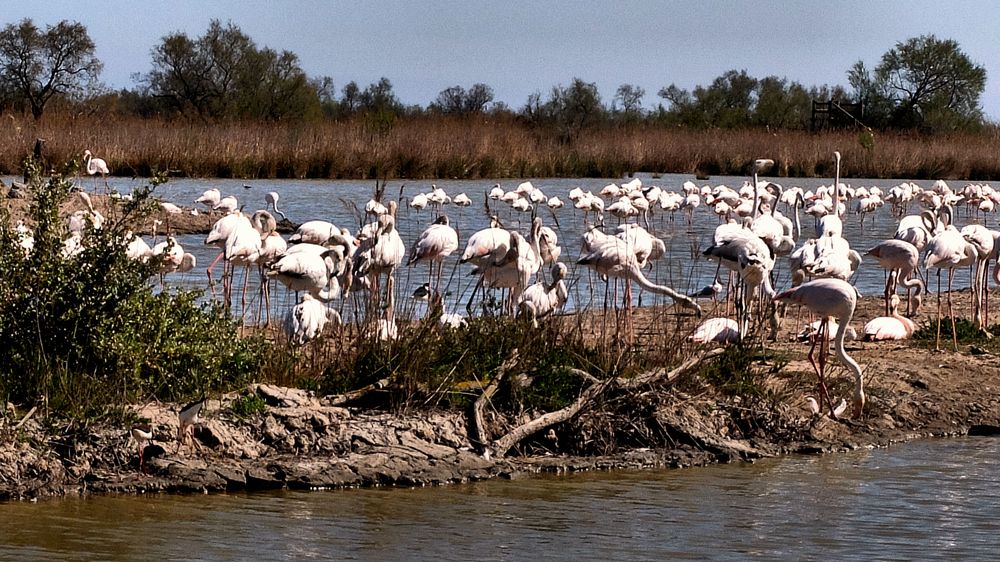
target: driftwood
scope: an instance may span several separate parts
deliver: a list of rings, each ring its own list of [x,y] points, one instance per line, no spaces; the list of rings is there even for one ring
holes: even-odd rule
[[[27,413],[14,428],[14,430],[19,430],[31,417],[37,410],[37,406],[33,406]]]
[[[475,435],[475,439],[480,448],[484,457],[489,458],[490,452],[487,446],[489,442],[489,438],[485,422],[484,411],[486,406],[497,391],[506,374],[516,366],[519,358],[518,350],[514,349],[510,357],[502,364],[490,383],[476,401],[473,407],[473,418]]]
[[[327,397],[329,404],[333,406],[341,406],[356,400],[371,392],[383,390],[388,387],[390,383],[389,379],[385,378],[377,381],[367,386],[338,395]]]
[[[631,378],[612,378],[602,381],[580,369],[569,369],[570,373],[591,382],[591,383],[572,404],[556,411],[545,414],[513,429],[493,443],[492,452],[498,456],[503,456],[513,447],[526,438],[547,428],[573,418],[592,400],[613,388],[626,391],[657,383],[673,384],[683,375],[697,368],[704,361],[722,353],[723,349],[716,349],[697,354],[673,369],[656,369]],[[490,451],[486,450],[485,454],[488,455]]]

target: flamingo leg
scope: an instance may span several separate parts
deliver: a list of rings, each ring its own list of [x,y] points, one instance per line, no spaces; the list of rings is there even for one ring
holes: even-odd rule
[[[958,351],[957,340],[957,331],[955,323],[955,318],[952,299],[952,288],[954,272],[953,267],[949,269],[948,286],[948,305],[952,328],[953,338],[953,343],[954,351]]]
[[[937,276],[937,324],[936,341],[936,345],[935,349],[940,351],[940,343],[941,321],[941,290],[940,269],[938,269]]]
[[[209,287],[210,287],[213,299],[215,298],[215,284],[212,272],[217,263],[224,258],[225,253],[224,251],[220,251],[219,255],[213,260],[206,270],[207,274]]]

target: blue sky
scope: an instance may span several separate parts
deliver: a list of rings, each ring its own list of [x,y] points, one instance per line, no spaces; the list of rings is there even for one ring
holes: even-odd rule
[[[403,103],[426,105],[445,87],[483,82],[493,87],[498,100],[518,109],[535,90],[546,94],[552,85],[569,83],[575,76],[596,84],[607,103],[620,83],[636,84],[646,89],[645,107],[655,106],[657,90],[673,82],[686,89],[706,84],[728,69],[745,69],[756,78],[776,74],[807,85],[847,84],[846,71],[857,59],[871,66],[898,41],[927,33],[956,40],[973,61],[986,67],[988,80],[982,103],[988,118],[1000,121],[1000,44],[995,27],[1000,23],[1000,3],[981,1],[868,1],[820,2],[796,0],[744,2],[707,0],[686,2],[622,1],[428,1],[212,0],[136,1],[18,0],[4,3],[3,25],[29,16],[39,25],[70,19],[86,25],[105,67],[102,79],[111,87],[132,87],[131,74],[150,69],[150,49],[166,34],[179,30],[193,37],[203,34],[212,18],[235,23],[261,46],[296,52],[307,74],[331,76],[338,90],[351,79],[363,86],[388,76]]]

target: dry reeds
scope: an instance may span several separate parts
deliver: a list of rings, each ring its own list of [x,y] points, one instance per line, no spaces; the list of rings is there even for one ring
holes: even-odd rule
[[[215,124],[130,117],[107,117],[52,114],[37,123],[29,118],[8,115],[0,121],[0,173],[18,174],[37,137],[46,138],[45,158],[52,163],[78,159],[87,147],[106,160],[115,174],[146,176],[157,170],[193,177],[284,178],[374,178],[618,177],[633,171],[719,175],[744,175],[751,160],[765,155],[776,160],[778,175],[794,177],[829,176],[830,152],[842,151],[846,177],[879,178],[994,180],[1000,178],[1000,160],[996,159],[997,130],[992,128],[983,133],[928,136],[899,133],[877,133],[872,147],[866,149],[858,132],[824,132],[744,130],[686,130],[642,124],[598,127],[581,131],[568,139],[558,128],[534,126],[514,118],[485,116],[464,119],[435,116],[398,118],[388,124],[374,124],[365,118],[307,123],[232,122]]]

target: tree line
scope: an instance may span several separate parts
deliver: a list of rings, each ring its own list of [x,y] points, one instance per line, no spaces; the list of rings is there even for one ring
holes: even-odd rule
[[[356,115],[377,115],[382,122],[401,116],[436,115],[465,116],[485,114],[508,117],[534,125],[556,127],[562,137],[570,139],[592,126],[638,124],[693,128],[730,128],[805,129],[810,126],[813,101],[863,102],[865,110],[857,125],[879,129],[915,129],[928,132],[974,130],[986,124],[979,101],[986,85],[986,70],[969,59],[956,41],[925,35],[899,42],[871,67],[859,59],[846,73],[848,85],[806,86],[784,76],[753,77],[744,70],[729,70],[706,85],[687,90],[674,84],[659,89],[655,107],[643,107],[646,90],[634,84],[621,84],[609,100],[603,99],[595,83],[578,78],[531,94],[520,109],[496,101],[492,87],[482,83],[446,87],[426,107],[402,104],[387,77],[363,87],[352,80],[338,89],[330,76],[311,77],[302,69],[297,54],[260,46],[234,24],[212,19],[205,34],[193,38],[182,32],[168,34],[152,47],[149,72],[133,74],[134,88],[110,91],[99,82],[102,63],[95,55],[95,45],[82,24],[65,20],[42,29],[29,19],[6,25],[0,33],[0,103],[4,110],[29,112],[38,120],[53,105],[84,111],[110,111],[126,114],[213,121],[235,119],[287,121],[349,118]]]

